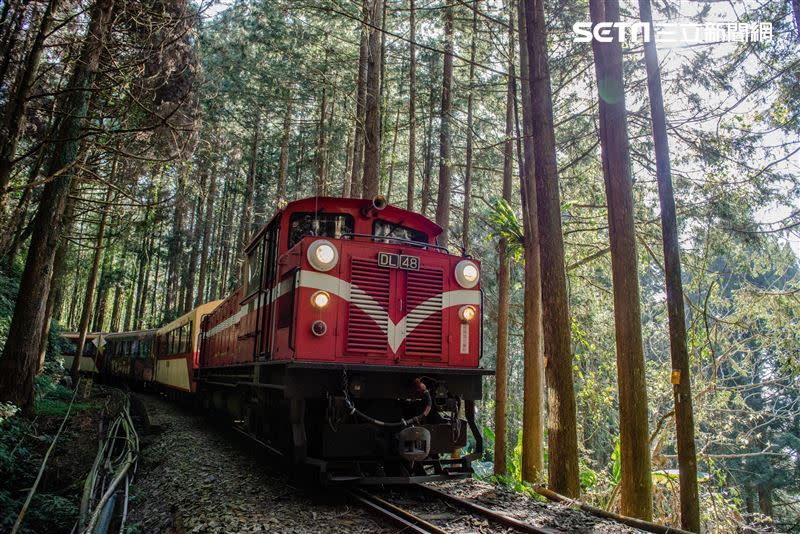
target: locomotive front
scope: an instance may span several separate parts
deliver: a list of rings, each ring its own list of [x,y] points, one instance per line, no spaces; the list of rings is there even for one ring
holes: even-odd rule
[[[240,332],[236,340],[253,339],[246,352],[254,352],[259,386],[244,398],[239,413],[255,433],[298,462],[314,466],[326,481],[355,481],[361,483],[396,483],[470,476],[471,462],[482,453],[482,439],[475,422],[475,401],[481,398],[482,376],[490,372],[478,366],[482,349],[480,267],[478,260],[452,254],[435,242],[441,229],[422,215],[385,205],[381,197],[375,200],[314,198],[292,203],[274,220],[262,248],[250,246],[250,282],[269,289],[248,308],[254,315],[252,332]],[[283,448],[275,434],[280,427],[287,429]],[[215,359],[213,354],[203,356],[204,367]],[[224,372],[209,380],[219,384]],[[472,453],[460,454],[468,444]],[[230,406],[229,394],[221,403]],[[248,387],[239,381],[238,391]],[[275,412],[286,414],[282,422]],[[239,322],[251,314],[245,311]]]

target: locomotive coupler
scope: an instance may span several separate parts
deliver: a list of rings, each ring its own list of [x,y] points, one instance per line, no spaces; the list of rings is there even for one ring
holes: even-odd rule
[[[398,442],[398,454],[404,459],[412,464],[417,461],[421,461],[428,457],[430,450],[431,434],[425,427],[411,426],[403,429],[396,435]]]

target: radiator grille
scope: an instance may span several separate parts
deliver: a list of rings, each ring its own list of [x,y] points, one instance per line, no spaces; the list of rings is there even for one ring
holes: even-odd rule
[[[443,273],[440,269],[427,269],[423,268],[418,271],[407,271],[406,296],[408,313],[406,321],[406,328],[409,333],[406,339],[406,352],[418,354],[442,354],[442,322],[443,318],[442,307]]]
[[[370,260],[353,258],[351,264],[351,302],[349,306],[349,319],[347,327],[347,350],[358,352],[374,352],[385,353],[388,349],[388,344],[386,332],[388,327],[388,317],[390,285],[390,273],[389,269],[378,267],[376,260]]]

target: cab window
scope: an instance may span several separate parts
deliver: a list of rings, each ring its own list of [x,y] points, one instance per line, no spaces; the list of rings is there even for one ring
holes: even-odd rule
[[[262,269],[261,270],[263,255],[264,243],[263,238],[258,245],[250,251],[247,257],[246,287],[245,296],[249,296],[260,288],[261,285]]]
[[[289,228],[289,235],[287,249],[293,247],[303,236],[309,235],[339,239],[344,233],[352,233],[354,228],[354,220],[352,216],[347,214],[336,214],[305,212],[297,212],[290,215]]]
[[[412,241],[423,243],[429,243],[428,236],[425,232],[404,226],[399,223],[392,223],[388,221],[378,219],[373,222],[373,235],[376,237],[390,237]]]

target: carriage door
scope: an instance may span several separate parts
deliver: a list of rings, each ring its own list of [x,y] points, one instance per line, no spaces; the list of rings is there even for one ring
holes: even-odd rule
[[[273,294],[278,288],[273,289],[277,277],[278,263],[278,249],[279,227],[277,219],[267,230],[264,242],[265,247],[264,254],[264,264],[262,286],[262,293],[264,301],[261,307],[260,321],[262,333],[259,337],[257,359],[264,360],[271,358],[273,335],[274,337],[274,301]]]

